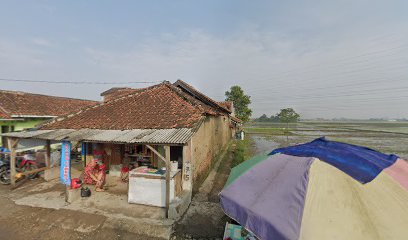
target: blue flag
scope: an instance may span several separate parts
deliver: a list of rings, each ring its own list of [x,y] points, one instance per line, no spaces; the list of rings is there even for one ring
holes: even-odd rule
[[[70,159],[71,151],[71,143],[69,142],[63,141],[62,144],[61,158],[60,171],[60,178],[62,183],[69,186],[71,183],[71,163]]]

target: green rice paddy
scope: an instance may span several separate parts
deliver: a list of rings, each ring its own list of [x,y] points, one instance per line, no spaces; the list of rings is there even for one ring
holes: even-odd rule
[[[307,142],[320,137],[324,136],[331,140],[339,141],[369,147],[382,152],[396,154],[403,158],[408,159],[408,122],[365,122],[361,121],[345,122],[308,122],[304,122],[294,123],[289,125],[289,129],[286,129],[286,124],[280,123],[250,123],[245,126],[245,130],[253,140],[256,153],[258,153],[271,150],[275,148]]]

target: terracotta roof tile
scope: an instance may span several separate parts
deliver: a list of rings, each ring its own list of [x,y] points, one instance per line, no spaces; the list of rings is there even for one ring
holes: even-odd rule
[[[22,92],[8,91],[0,90],[0,107],[7,115],[11,116],[15,115],[19,116],[23,115],[28,116],[59,116],[64,115],[71,112],[78,111],[79,109],[94,105],[99,102],[94,101],[59,97],[36,94]]]
[[[10,116],[14,115],[19,116],[59,116],[64,115],[71,112],[77,111],[82,108],[94,105],[98,102],[93,101],[77,99],[51,96],[22,92],[6,91],[0,90],[0,108],[6,113]]]
[[[233,103],[232,101],[221,101],[223,102],[218,102],[219,104],[223,106],[223,107],[228,109],[228,110],[232,111],[232,107]]]
[[[216,107],[210,105],[194,97],[193,95],[186,92],[182,90],[182,88],[176,86],[175,84],[171,85],[172,84],[167,84],[167,86],[171,88],[174,91],[181,97],[183,98],[190,103],[202,109],[207,114],[211,115],[215,115],[220,114],[220,110]],[[143,89],[127,88],[112,88],[100,94],[102,95],[100,96],[104,96],[104,100],[105,102],[113,100],[131,94],[141,91],[145,90]]]
[[[234,121],[238,123],[242,123],[242,120],[234,116],[231,116],[231,119]]]
[[[114,130],[137,129],[157,129],[180,128],[192,128],[200,121],[205,114],[204,110],[181,96],[179,92],[175,91],[174,86],[167,83],[164,83],[143,89],[138,89],[132,94],[105,102],[93,107],[90,107],[82,111],[60,119],[57,119],[43,126],[41,129],[80,129],[84,128],[95,129],[110,129]]]
[[[105,102],[118,98],[134,93],[138,91],[139,91],[139,89],[129,88],[112,88],[100,94],[102,96],[103,96]]]
[[[218,109],[227,113],[231,113],[231,111],[224,106],[222,105],[218,102],[212,99],[199,91],[190,85],[183,81],[179,79],[173,85],[180,88],[189,93],[200,100],[201,101],[212,107],[214,107]]]
[[[0,119],[11,119],[11,118],[5,111],[1,109],[1,106],[0,109]]]

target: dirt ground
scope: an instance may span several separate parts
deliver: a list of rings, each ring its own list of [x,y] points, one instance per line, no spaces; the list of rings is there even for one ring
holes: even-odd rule
[[[107,220],[106,217],[98,214],[86,213],[64,209],[57,209],[34,207],[25,206],[16,204],[9,198],[12,194],[8,186],[0,185],[0,239],[26,240],[29,239],[47,240],[56,239],[66,240],[79,239],[118,239],[126,240],[129,239],[154,239],[128,232],[120,227],[115,227],[107,228],[105,224]],[[26,184],[30,185],[33,184],[29,182]]]
[[[16,204],[16,199],[24,199],[25,196],[16,196],[16,191],[11,191],[9,187],[0,185],[0,239],[39,239],[43,240],[54,239],[70,240],[75,239],[119,239],[153,239],[157,239],[136,234],[128,231],[129,226],[118,224],[108,227],[109,223],[109,219],[105,216],[97,212],[83,212],[65,208],[56,209],[51,208],[33,207],[27,206],[27,204],[21,205]],[[175,231],[171,239],[222,239],[226,221],[231,221],[223,212],[220,206],[218,194],[222,190],[229,175],[232,159],[233,146],[217,162],[207,178],[202,185],[198,193],[194,195],[192,202],[187,212],[175,225],[174,229]],[[39,179],[24,183],[24,189],[29,189],[38,183]],[[49,188],[47,191],[57,192],[62,189],[57,189]],[[41,193],[41,189],[36,189],[37,193]],[[53,204],[51,201],[43,204]]]

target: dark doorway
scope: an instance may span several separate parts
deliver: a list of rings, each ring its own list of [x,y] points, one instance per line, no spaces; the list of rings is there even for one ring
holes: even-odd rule
[[[177,161],[178,163],[178,168],[181,169],[182,169],[183,159],[183,146],[170,146],[170,157],[171,161]]]

